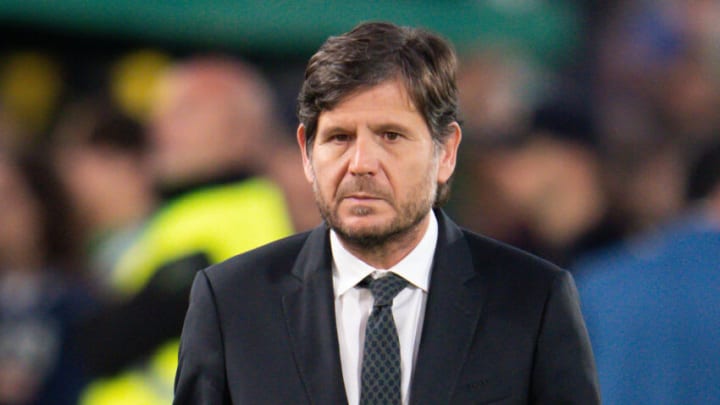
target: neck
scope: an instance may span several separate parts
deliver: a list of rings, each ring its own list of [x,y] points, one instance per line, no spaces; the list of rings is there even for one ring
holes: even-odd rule
[[[394,266],[404,258],[420,243],[428,228],[430,220],[429,212],[423,219],[401,233],[392,236],[383,242],[378,244],[366,244],[345,238],[338,234],[339,239],[345,248],[355,256],[372,267],[379,269],[388,269]]]

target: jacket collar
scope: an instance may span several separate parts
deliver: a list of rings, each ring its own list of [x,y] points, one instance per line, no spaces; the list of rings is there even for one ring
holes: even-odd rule
[[[310,403],[328,403],[339,404],[347,402],[342,376],[335,318],[333,288],[332,283],[331,250],[326,226],[322,225],[310,232],[300,252],[291,273],[299,280],[297,285],[283,297],[283,305],[291,344],[297,368],[305,387]]]
[[[410,400],[412,404],[421,403],[434,404],[451,402],[451,397],[470,349],[477,327],[485,297],[486,284],[479,276],[463,231],[441,210],[435,210],[439,226],[438,244],[436,250],[431,278],[431,285],[427,303],[419,350],[411,385]]]

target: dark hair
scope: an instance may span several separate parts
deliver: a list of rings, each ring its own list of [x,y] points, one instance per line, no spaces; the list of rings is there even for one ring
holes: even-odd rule
[[[111,110],[101,114],[93,126],[86,140],[87,143],[94,146],[105,147],[125,151],[129,153],[142,154],[147,150],[148,144],[144,128],[141,124],[123,113]]]
[[[108,149],[131,155],[141,156],[148,152],[150,144],[147,137],[145,125],[123,112],[109,100],[99,97],[88,97],[69,103],[62,112],[60,120],[56,123],[53,131],[50,145],[54,147],[77,146]]]
[[[436,144],[442,144],[451,132],[450,125],[458,120],[458,99],[456,81],[457,58],[454,50],[448,41],[426,30],[408,27],[401,27],[385,22],[370,22],[360,24],[349,32],[339,36],[330,37],[310,59],[305,72],[305,78],[298,99],[297,116],[305,128],[307,153],[310,154],[316,134],[319,115],[323,110],[331,110],[347,96],[360,89],[374,86],[391,79],[400,78],[403,82],[410,98],[423,117]],[[449,182],[439,185],[436,205],[442,204],[448,197]]]

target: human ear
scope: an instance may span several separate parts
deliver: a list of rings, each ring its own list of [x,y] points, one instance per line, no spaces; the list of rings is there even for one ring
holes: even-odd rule
[[[457,121],[450,124],[448,129],[452,132],[445,137],[443,144],[440,148],[440,153],[438,165],[438,175],[437,179],[438,183],[445,183],[452,175],[456,165],[458,148],[462,138],[462,131]]]
[[[308,182],[312,183],[314,179],[314,175],[310,158],[308,153],[306,141],[306,133],[305,128],[303,124],[299,124],[296,135],[297,141],[301,152],[304,172],[306,178]]]

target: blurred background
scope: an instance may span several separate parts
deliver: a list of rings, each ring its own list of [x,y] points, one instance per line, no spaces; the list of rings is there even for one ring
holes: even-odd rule
[[[720,154],[720,2],[713,0],[551,0],[286,2],[282,1],[80,1],[0,0],[0,239],[0,404],[165,404],[171,401],[179,332],[194,271],[292,232],[310,229],[320,222],[295,144],[295,102],[307,60],[328,36],[344,33],[363,20],[380,20],[432,29],[453,42],[460,57],[459,83],[464,137],[448,210],[461,225],[533,252],[571,270],[576,276],[607,403],[710,403],[720,400],[720,302],[720,219]],[[662,310],[674,305],[677,324]],[[654,331],[649,336],[633,335],[637,330]]]

